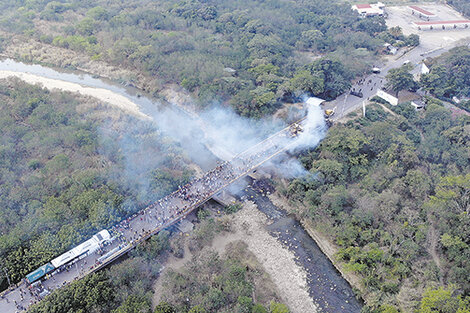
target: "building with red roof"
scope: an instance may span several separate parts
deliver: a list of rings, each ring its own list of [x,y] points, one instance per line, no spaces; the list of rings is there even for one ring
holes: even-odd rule
[[[420,7],[412,5],[408,7],[411,9],[412,14],[424,19],[429,20],[433,18],[437,17],[437,15]]]
[[[363,17],[381,16],[384,14],[384,10],[385,6],[383,3],[379,2],[375,4],[357,4],[352,6],[352,10],[356,11]]]
[[[424,30],[429,29],[431,30],[436,29],[444,29],[469,28],[470,24],[470,20],[448,20],[446,21],[432,21],[416,22],[412,23],[420,30]]]

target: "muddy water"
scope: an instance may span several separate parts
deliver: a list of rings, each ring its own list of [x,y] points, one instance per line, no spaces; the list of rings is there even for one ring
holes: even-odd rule
[[[297,263],[307,272],[307,282],[309,289],[309,294],[317,305],[321,308],[321,312],[336,313],[359,313],[363,304],[357,299],[351,287],[332,264],[330,260],[323,253],[315,242],[295,219],[291,217],[283,210],[275,206],[266,195],[267,191],[274,191],[265,181],[260,187],[259,181],[250,184],[248,187],[238,194],[241,200],[246,199],[253,201],[257,204],[258,209],[273,221],[267,228],[271,235],[275,237],[285,246],[294,253]]]
[[[213,168],[216,164],[217,158],[202,144],[204,136],[204,132],[200,129],[194,119],[176,105],[172,105],[149,95],[136,88],[120,84],[104,78],[96,78],[89,74],[75,70],[67,70],[42,66],[41,65],[18,62],[12,59],[7,58],[0,60],[0,71],[8,71],[31,74],[41,77],[77,84],[86,87],[105,89],[124,97],[127,98],[138,106],[141,112],[151,117],[157,126],[164,134],[178,142],[184,150],[188,152],[188,156],[205,171]],[[201,140],[194,140],[200,136]]]

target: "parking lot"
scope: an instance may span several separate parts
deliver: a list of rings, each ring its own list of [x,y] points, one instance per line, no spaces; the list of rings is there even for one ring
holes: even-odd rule
[[[404,35],[417,34],[420,36],[422,46],[428,49],[434,49],[447,46],[460,40],[464,40],[463,43],[467,42],[470,38],[470,29],[448,29],[444,30],[440,29],[428,30],[418,30],[412,22],[422,22],[426,20],[420,18],[416,15],[412,15],[411,10],[408,6],[386,6],[386,12],[388,16],[386,20],[388,27],[400,26],[402,28]],[[436,4],[419,3],[413,4],[437,15],[431,20],[433,21],[462,20],[466,18],[449,6],[442,4]]]

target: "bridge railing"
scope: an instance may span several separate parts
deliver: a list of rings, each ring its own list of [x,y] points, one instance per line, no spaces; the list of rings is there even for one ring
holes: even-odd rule
[[[92,269],[91,269],[80,276],[80,279],[89,274],[97,271],[101,269],[128,252],[144,241],[161,231],[173,225],[188,215],[203,204],[209,200],[215,195],[256,168],[275,157],[289,148],[289,144],[268,157],[261,160],[254,165],[247,168],[229,181],[217,188],[207,196],[199,201],[168,221],[152,230],[147,232],[137,240],[131,242],[122,249],[117,251]],[[264,140],[257,145],[258,146],[262,143],[272,139],[280,135],[281,132],[290,129],[288,127]],[[169,195],[177,194],[178,190]],[[244,153],[252,149],[247,149]]]
[[[212,191],[212,192],[193,205],[190,206],[186,209],[166,222],[150,231],[145,232],[140,238],[132,241],[120,249],[98,264],[94,264],[93,267],[75,277],[73,281],[82,279],[84,277],[105,267],[114,261],[127,253],[133,249],[138,245],[152,236],[165,229],[173,225],[185,217],[210,199],[219,192],[246,175],[254,169],[288,149],[292,142],[293,141],[283,146],[278,150],[266,157],[259,159],[252,165],[245,168],[241,171],[233,178]],[[238,154],[233,157],[232,161],[225,162],[228,166],[232,166],[232,162],[237,159],[242,159],[251,157],[253,154],[264,151],[272,147],[275,139],[282,137],[283,140],[278,142],[282,144],[289,133],[290,125]],[[6,290],[0,294],[5,295],[23,284],[19,283],[16,288]],[[179,189],[164,197],[173,197],[181,190]],[[156,204],[156,202],[138,212],[138,214],[144,212],[147,208],[152,207]],[[300,123],[306,118],[303,118],[295,123]],[[268,145],[265,144],[270,141],[272,142]]]

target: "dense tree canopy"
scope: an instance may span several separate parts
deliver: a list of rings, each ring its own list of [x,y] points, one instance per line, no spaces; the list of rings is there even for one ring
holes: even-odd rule
[[[463,46],[453,49],[436,59],[432,60],[431,65],[430,73],[422,76],[421,79],[421,83],[424,89],[439,98],[448,100],[455,96],[458,97],[470,97],[470,48]]]
[[[401,66],[403,67],[398,68],[394,68],[389,71],[386,77],[387,83],[386,87],[390,89],[395,92],[397,97],[400,91],[412,89],[416,84],[414,80],[413,76],[410,72],[410,67],[406,65]]]
[[[334,239],[340,249],[336,257],[343,262],[345,269],[361,275],[364,294],[368,305],[379,312],[413,311],[416,307],[416,299],[411,296],[423,293],[422,312],[435,312],[426,303],[434,301],[427,298],[436,296],[432,291],[424,293],[426,286],[434,290],[443,280],[454,285],[461,298],[453,297],[449,302],[453,305],[470,300],[470,291],[468,281],[470,250],[469,192],[470,188],[469,129],[470,121],[467,116],[452,117],[449,111],[430,99],[427,110],[419,114],[407,103],[392,108],[399,116],[392,116],[384,112],[380,106],[369,106],[365,116],[346,123],[333,126],[319,148],[303,154],[300,158],[313,176],[294,180],[286,187],[285,194],[293,201],[300,201],[308,205],[308,209],[305,213],[316,225]],[[438,255],[439,261],[434,260],[432,255]]]
[[[238,1],[216,1],[188,0],[177,2],[165,0],[100,1],[72,1],[66,4],[58,2],[29,1],[23,4],[14,2],[4,5],[0,25],[3,30],[23,36],[26,32],[34,40],[79,52],[94,60],[102,60],[146,75],[159,82],[151,92],[158,92],[165,83],[178,83],[198,97],[201,106],[216,102],[230,103],[239,114],[254,117],[259,117],[273,112],[282,101],[293,101],[298,94],[308,93],[331,99],[348,89],[351,77],[370,71],[370,62],[384,42],[406,38],[400,33],[395,36],[388,35],[383,17],[360,19],[345,2],[324,0],[287,2],[281,0],[269,1],[246,0]],[[75,66],[71,60],[69,66]],[[47,27],[36,27],[41,24]]]
[[[451,5],[459,11],[463,13],[465,16],[469,17],[470,15],[470,4],[468,1],[462,0],[448,0],[447,3]]]
[[[91,274],[80,280],[73,282],[65,287],[55,291],[40,302],[29,309],[28,312],[37,313],[61,313],[65,312],[72,313],[92,312],[101,313],[152,313],[151,296],[151,289],[153,281],[156,277],[159,265],[154,257],[150,263],[139,257],[136,257],[124,261],[118,265],[114,265],[109,269],[96,273]]]
[[[187,161],[181,157],[181,150],[169,142],[164,143],[163,138],[152,125],[136,124],[132,117],[115,112],[116,120],[105,122],[100,114],[103,107],[89,99],[75,98],[68,94],[52,92],[17,81],[0,81],[0,127],[3,131],[0,137],[0,180],[1,186],[0,207],[0,262],[8,272],[13,283],[18,281],[31,271],[100,230],[116,223],[150,201],[170,192],[189,178],[192,172],[186,170]],[[3,289],[7,286],[6,276],[1,276],[0,284]],[[141,158],[146,155],[161,156],[152,158]],[[91,112],[83,107],[96,107]],[[108,117],[114,116],[108,108]],[[134,168],[137,160],[140,169]]]

